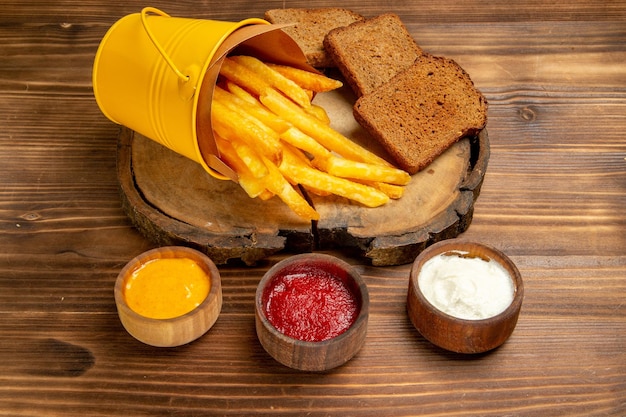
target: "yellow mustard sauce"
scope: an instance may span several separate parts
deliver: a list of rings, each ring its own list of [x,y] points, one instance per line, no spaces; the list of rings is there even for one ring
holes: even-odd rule
[[[182,316],[192,310],[204,301],[210,290],[210,278],[200,265],[191,259],[183,258],[172,258],[170,259],[157,259],[147,262],[135,270],[128,279],[124,291],[124,296],[130,308],[140,315],[151,318],[164,319]]]

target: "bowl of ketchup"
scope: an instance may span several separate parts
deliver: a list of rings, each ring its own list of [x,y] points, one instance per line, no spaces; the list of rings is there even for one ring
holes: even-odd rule
[[[345,261],[329,255],[312,253],[296,255],[285,259],[273,266],[262,278],[257,288],[255,303],[255,319],[257,336],[264,349],[278,362],[291,368],[306,371],[323,371],[338,367],[352,359],[365,343],[369,310],[369,296],[367,288],[359,273]]]

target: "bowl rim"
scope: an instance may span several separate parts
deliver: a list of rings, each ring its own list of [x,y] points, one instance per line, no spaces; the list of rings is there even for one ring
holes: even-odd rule
[[[462,238],[454,238],[434,243],[419,254],[412,264],[410,272],[410,293],[417,297],[422,304],[428,307],[430,312],[444,319],[468,326],[487,327],[507,320],[517,315],[521,307],[524,295],[524,284],[521,274],[513,261],[500,250],[490,245]],[[428,260],[440,254],[458,251],[462,251],[469,246],[482,249],[489,258],[499,263],[509,273],[514,285],[514,294],[511,303],[501,312],[495,315],[481,319],[470,319],[462,318],[448,314],[432,304],[421,291],[418,278],[422,267]]]
[[[119,272],[115,282],[114,293],[115,300],[117,307],[123,309],[125,314],[130,315],[147,323],[176,323],[180,321],[186,321],[190,316],[194,316],[209,306],[219,301],[219,294],[221,291],[221,279],[218,268],[215,264],[206,254],[194,249],[182,246],[164,246],[151,249],[140,254],[131,259]],[[155,318],[142,315],[131,308],[128,304],[124,295],[124,286],[128,277],[131,273],[142,265],[150,261],[162,259],[184,259],[184,258],[193,260],[202,267],[209,279],[210,289],[206,296],[200,304],[191,310],[181,315],[169,318]]]
[[[305,253],[293,255],[280,261],[271,267],[263,276],[259,282],[255,294],[255,307],[257,314],[263,325],[273,336],[287,342],[310,348],[339,344],[357,330],[363,328],[362,323],[368,319],[369,313],[369,291],[360,273],[351,265],[345,261],[337,257],[323,253]],[[265,289],[277,273],[287,268],[293,264],[307,259],[315,262],[330,263],[337,265],[346,272],[348,277],[354,280],[356,284],[355,288],[360,292],[354,295],[360,298],[359,312],[353,323],[342,333],[332,338],[321,341],[308,341],[294,338],[283,333],[278,330],[267,317],[263,303],[263,294]]]

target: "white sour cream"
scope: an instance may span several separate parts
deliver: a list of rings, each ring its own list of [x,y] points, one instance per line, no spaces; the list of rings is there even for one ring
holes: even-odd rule
[[[458,318],[470,320],[477,320],[492,317],[504,311],[512,302],[515,290],[512,279],[507,270],[494,260],[487,261],[480,258],[463,256],[467,252],[449,252],[434,257],[424,263],[418,276],[418,284],[421,291],[429,302],[441,311]]]

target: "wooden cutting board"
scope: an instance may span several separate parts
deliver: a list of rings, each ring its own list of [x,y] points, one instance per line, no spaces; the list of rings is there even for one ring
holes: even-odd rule
[[[158,245],[182,245],[196,248],[208,254],[217,265],[239,260],[249,265],[277,252],[306,252],[339,248],[367,260],[378,266],[410,263],[427,246],[437,241],[455,237],[466,230],[471,223],[474,203],[479,194],[490,154],[487,131],[483,130],[479,135],[461,140],[439,157],[426,169],[414,175],[402,198],[379,208],[367,208],[340,197],[310,197],[322,219],[312,224],[299,218],[277,198],[266,201],[249,198],[236,183],[213,178],[198,164],[123,126],[118,139],[118,176],[125,211],[139,230]],[[351,107],[354,99],[346,88],[316,97],[316,102],[327,110],[334,128],[379,154],[385,155],[353,119]]]

